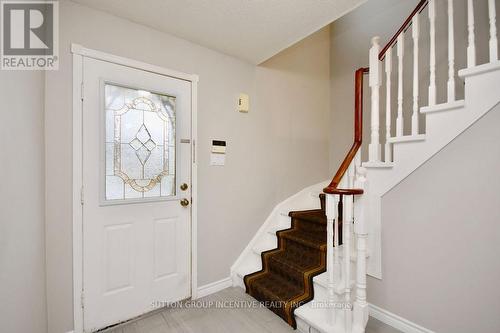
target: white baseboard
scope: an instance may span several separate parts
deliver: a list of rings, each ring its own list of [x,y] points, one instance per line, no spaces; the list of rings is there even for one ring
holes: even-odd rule
[[[370,316],[376,319],[405,333],[436,333],[432,331],[410,321],[386,310],[376,306],[372,304],[369,304],[369,310]]]
[[[227,278],[202,286],[197,289],[197,298],[199,298],[207,296],[232,286],[232,282],[231,277],[227,277]]]

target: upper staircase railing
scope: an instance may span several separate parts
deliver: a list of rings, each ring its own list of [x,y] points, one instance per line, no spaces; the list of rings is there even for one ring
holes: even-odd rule
[[[384,47],[380,53],[378,54],[380,60],[383,60],[386,52],[396,43],[398,36],[406,31],[408,27],[412,24],[413,17],[416,15],[421,13],[424,9],[429,1],[430,0],[421,0],[412,12],[404,22],[395,34]]]
[[[393,162],[392,149],[392,143],[406,141],[417,141],[423,139],[419,122],[421,77],[423,70],[419,66],[419,58],[420,24],[427,22],[429,27],[428,97],[426,109],[440,106],[444,108],[463,103],[456,98],[456,79],[457,74],[455,52],[457,46],[455,41],[454,0],[441,0],[446,2],[446,15],[447,43],[444,48],[447,53],[447,69],[446,102],[441,104],[437,102],[436,67],[436,55],[437,47],[443,44],[436,45],[436,25],[443,21],[437,15],[436,3],[440,0],[421,0],[413,11],[390,41],[381,50],[378,37],[372,38],[372,46],[370,50],[370,85],[372,97],[371,104],[371,137],[369,147],[369,165],[389,165]],[[489,0],[482,2],[467,0],[466,8],[467,12],[467,24],[463,27],[467,34],[467,45],[461,46],[467,58],[467,68],[476,67],[476,52],[474,6],[483,5],[488,5],[489,43],[489,62],[498,62],[498,43],[496,23],[496,0]],[[412,104],[411,127],[405,132],[404,106],[403,63],[405,56],[405,49],[404,42],[406,33],[411,29],[413,48],[412,60],[413,64],[412,81]],[[391,80],[392,72],[393,48],[396,48],[397,68],[397,109],[395,123],[395,136],[391,137],[392,111]],[[382,155],[379,120],[380,116],[380,90],[385,88],[385,130],[384,159]],[[423,20],[423,10],[427,7],[427,20]],[[383,74],[383,66],[385,73],[385,87],[382,86]]]
[[[456,101],[456,92],[454,0],[421,0],[396,33],[382,49],[379,36],[372,38],[372,45],[369,52],[369,68],[359,68],[355,74],[354,142],[329,185],[322,190],[326,193],[328,304],[328,324],[334,328],[331,332],[354,333],[364,333],[368,317],[368,305],[366,297],[366,288],[368,225],[366,214],[364,193],[367,187],[366,171],[364,167],[384,167],[393,166],[392,143],[423,140],[420,133],[419,114],[426,111],[419,106],[419,86],[421,82],[419,76],[419,55],[420,19],[425,8],[428,8],[429,38],[429,64],[428,109],[452,107],[464,101]],[[436,1],[447,1],[447,29],[448,33],[447,54],[448,79],[446,85],[446,103],[437,106],[436,73]],[[410,27],[413,44],[413,73],[411,129],[405,136],[403,106],[404,99],[403,78],[404,38]],[[363,132],[363,76],[368,73],[371,92],[370,141],[368,148],[368,162],[361,163],[361,151]],[[486,4],[467,0],[467,46],[462,48],[467,55],[467,68],[476,67],[476,58],[474,6]],[[496,24],[496,11],[495,0],[487,0],[489,24],[489,59],[491,63],[498,61],[498,42]],[[392,60],[393,47],[396,47],[397,65],[397,107],[395,137],[391,136],[392,127],[391,92]],[[380,90],[382,89],[383,67],[385,67],[385,128],[384,159],[382,159],[382,147],[380,139]],[[351,266],[351,261],[355,261],[355,266]],[[352,301],[352,291],[356,297]],[[341,229],[342,237],[338,236]],[[344,244],[339,244],[340,238]]]

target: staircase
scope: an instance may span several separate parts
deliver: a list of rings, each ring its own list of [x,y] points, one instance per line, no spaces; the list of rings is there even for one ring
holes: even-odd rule
[[[247,292],[260,301],[282,300],[283,307],[270,308],[300,332],[347,333],[363,333],[365,329],[369,313],[366,285],[366,274],[381,278],[381,198],[385,194],[488,112],[500,103],[500,66],[496,22],[496,0],[479,1],[467,0],[467,22],[460,27],[467,30],[467,46],[455,43],[455,21],[453,0],[422,0],[387,44],[381,48],[379,37],[374,37],[369,52],[369,68],[358,69],[355,74],[355,108],[354,142],[331,182],[314,185],[294,195],[277,206],[232,267],[231,272],[234,286],[246,287]],[[488,13],[488,50],[476,50],[475,9],[483,5]],[[370,142],[366,146],[362,144],[363,93],[363,80],[367,74],[371,93],[370,114]],[[404,38],[409,35],[413,43],[413,54],[405,55],[413,62],[413,72],[404,74],[413,76],[412,91],[408,95],[403,88]],[[448,32],[446,64],[436,63],[436,46],[436,28],[441,23]],[[437,104],[436,68],[440,66],[447,66],[446,102]],[[419,54],[420,28],[421,24],[429,24],[429,54]],[[467,56],[467,67],[456,72],[455,67],[455,52],[464,52]],[[446,20],[442,22],[436,19],[436,1],[447,2]],[[427,81],[428,99],[423,102],[419,95],[421,88],[423,71],[429,73]],[[405,122],[404,99],[412,100],[411,121]],[[476,59],[476,52],[487,52],[489,62],[478,65]],[[380,135],[381,104],[385,110],[385,138]],[[461,79],[464,84],[464,100],[457,99],[455,92]],[[392,96],[393,68],[397,69],[397,96]],[[423,56],[429,57],[429,68],[419,68],[419,59]],[[307,232],[314,232],[316,242],[305,241]],[[419,122],[419,114],[425,115],[425,134]],[[361,151],[367,149],[368,161],[361,162]],[[320,192],[325,193],[324,203],[320,205],[317,199]]]
[[[312,300],[314,295],[313,278],[326,270],[326,233],[325,194],[319,196],[322,208],[318,209],[290,212],[291,228],[276,232],[278,247],[272,250],[262,252],[262,269],[254,273],[245,276],[244,281],[246,288],[246,292],[258,300],[267,303],[268,308],[284,319],[287,323],[296,329],[296,322],[293,313],[296,308]]]

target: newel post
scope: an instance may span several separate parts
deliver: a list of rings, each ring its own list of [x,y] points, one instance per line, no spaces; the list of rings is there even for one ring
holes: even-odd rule
[[[372,46],[369,52],[369,64],[370,68],[369,79],[369,83],[371,90],[371,141],[369,145],[369,162],[377,162],[381,161],[381,147],[379,135],[379,102],[380,98],[379,95],[380,87],[382,84],[382,64],[379,59],[380,45],[380,37],[372,37]]]
[[[328,285],[328,308],[332,310],[328,315],[328,321],[332,326],[335,322],[336,316],[335,306],[336,298],[335,294],[336,276],[335,272],[336,270],[334,256],[334,244],[333,240],[339,238],[334,236],[334,224],[338,226],[337,211],[337,199],[335,195],[330,194],[326,194],[326,205],[327,227],[327,263]]]
[[[368,321],[369,313],[366,288],[367,260],[366,262],[368,242],[368,221],[365,210],[367,206],[367,190],[369,193],[369,185],[366,179],[366,168],[360,167],[356,169],[357,174],[356,187],[363,189],[365,194],[354,198],[354,216],[355,220],[354,227],[354,231],[356,242],[356,293],[353,308],[353,333],[361,333],[365,332],[365,328]]]

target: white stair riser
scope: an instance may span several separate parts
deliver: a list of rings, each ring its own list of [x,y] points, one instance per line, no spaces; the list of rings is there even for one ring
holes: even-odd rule
[[[233,286],[239,286],[244,288],[244,284],[243,279],[245,275],[258,271],[262,269],[262,264],[260,255],[258,255],[252,252],[252,254],[246,258],[245,266],[241,267],[236,271],[232,275]]]

